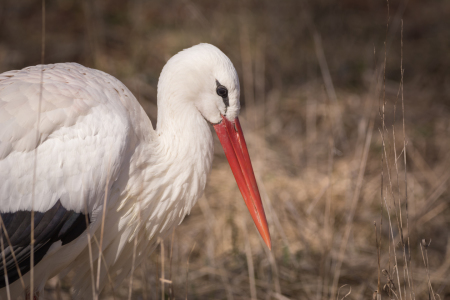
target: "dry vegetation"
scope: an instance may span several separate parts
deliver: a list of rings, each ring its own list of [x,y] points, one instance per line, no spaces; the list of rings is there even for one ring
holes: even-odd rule
[[[121,79],[137,96],[155,124],[156,118],[156,86],[159,73],[166,60],[179,50],[201,42],[213,43],[228,54],[238,70],[243,88],[242,99],[244,106],[241,117],[272,234],[273,251],[268,252],[252,223],[217,140],[214,167],[205,193],[188,217],[134,273],[131,299],[340,299],[348,293],[347,299],[371,299],[379,287],[381,299],[445,299],[450,297],[450,217],[448,181],[450,176],[450,74],[450,25],[444,11],[450,11],[449,1],[360,1],[356,0],[330,1],[195,1],[74,1],[60,0],[47,3],[46,63],[74,61],[103,70]],[[3,0],[0,4],[0,72],[40,63],[40,1]],[[70,299],[70,285],[66,277],[49,281],[47,296],[51,299]],[[110,288],[103,293],[105,299],[128,299],[128,281],[113,292]]]

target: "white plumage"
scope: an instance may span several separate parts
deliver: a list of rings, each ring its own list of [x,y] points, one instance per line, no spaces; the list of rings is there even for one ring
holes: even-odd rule
[[[76,295],[87,299],[92,296],[91,275],[88,247],[88,236],[95,235],[99,241],[103,207],[106,198],[105,226],[102,249],[109,270],[102,269],[100,291],[106,283],[107,273],[119,284],[130,272],[134,237],[138,238],[136,262],[140,261],[151,252],[158,237],[163,237],[181,222],[203,192],[211,166],[213,155],[213,141],[208,121],[213,124],[221,123],[224,115],[231,122],[239,114],[239,79],[231,62],[216,46],[200,44],[179,53],[170,59],[162,71],[158,85],[158,121],[156,130],[135,97],[119,80],[103,72],[72,63],[37,66],[0,74],[0,213],[30,212],[33,194],[35,212],[46,212],[59,201],[66,210],[89,214],[91,224],[80,236],[62,247],[61,241],[54,242],[43,258],[35,267],[35,287],[41,290],[47,280],[58,273],[74,269],[76,275],[73,284]],[[24,295],[21,280],[9,284],[13,300]],[[215,91],[219,83],[228,89],[228,103]],[[99,251],[95,241],[91,240],[93,260],[96,268]],[[0,297],[6,298],[6,288],[0,289]],[[27,286],[30,281],[28,272],[23,278]],[[32,181],[36,158],[36,178]]]

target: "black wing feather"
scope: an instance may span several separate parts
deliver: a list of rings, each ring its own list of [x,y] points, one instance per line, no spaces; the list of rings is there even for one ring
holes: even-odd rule
[[[4,270],[6,267],[9,285],[20,278],[18,268],[24,276],[30,269],[31,211],[18,211],[13,213],[0,213],[4,226],[0,231],[0,238],[3,238],[4,250],[0,249],[0,288],[4,288],[6,284]],[[61,240],[63,245],[69,243],[81,235],[87,229],[86,219],[86,215],[65,209],[58,200],[56,204],[49,210],[45,212],[34,212],[34,237],[35,241],[34,248],[34,265],[40,262],[54,242]],[[6,238],[4,230],[5,228],[10,240],[9,243]],[[17,260],[17,265],[12,254],[13,250]],[[5,257],[6,264],[3,263],[3,257]],[[89,215],[87,217],[88,223],[90,223]]]

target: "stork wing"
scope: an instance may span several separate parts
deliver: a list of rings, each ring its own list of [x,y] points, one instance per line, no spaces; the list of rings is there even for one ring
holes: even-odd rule
[[[57,64],[53,65],[31,67],[17,71],[12,71],[0,74],[0,211],[4,226],[0,233],[3,237],[6,266],[0,256],[0,289],[4,283],[4,266],[10,273],[10,283],[17,278],[17,269],[10,252],[15,251],[18,265],[23,273],[29,270],[31,210],[34,210],[35,264],[41,259],[55,241],[61,240],[64,245],[79,236],[87,228],[86,219],[95,220],[102,210],[105,193],[114,184],[123,165],[124,153],[129,150],[130,129],[133,125],[130,116],[138,103],[125,86],[112,76],[77,64]]]
[[[0,288],[6,287],[5,273],[4,268],[8,276],[8,282],[11,283],[20,278],[21,274],[25,274],[30,270],[31,234],[31,211],[20,211],[13,213],[1,213],[2,230],[0,230],[0,238],[3,238],[2,259],[0,263]],[[87,227],[90,222],[89,215],[66,210],[59,201],[47,212],[34,212],[34,219],[34,265],[40,262],[53,243],[61,240],[61,245],[65,245],[79,236]],[[3,255],[5,260],[5,265],[3,262]]]

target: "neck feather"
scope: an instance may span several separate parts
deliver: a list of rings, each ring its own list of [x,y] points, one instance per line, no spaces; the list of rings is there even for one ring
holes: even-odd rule
[[[213,140],[210,128],[205,120],[195,107],[180,105],[165,110],[159,101],[158,118],[158,123],[154,141],[151,146],[145,145],[140,145],[137,151],[138,155],[134,166],[133,179],[128,182],[134,182],[133,186],[128,188],[128,194],[123,196],[132,201],[124,200],[121,209],[130,210],[130,222],[137,219],[134,215],[139,215],[141,220],[146,220],[145,227],[150,231],[146,234],[154,237],[154,234],[163,235],[175,225],[180,223],[203,193],[212,164],[213,154]]]

